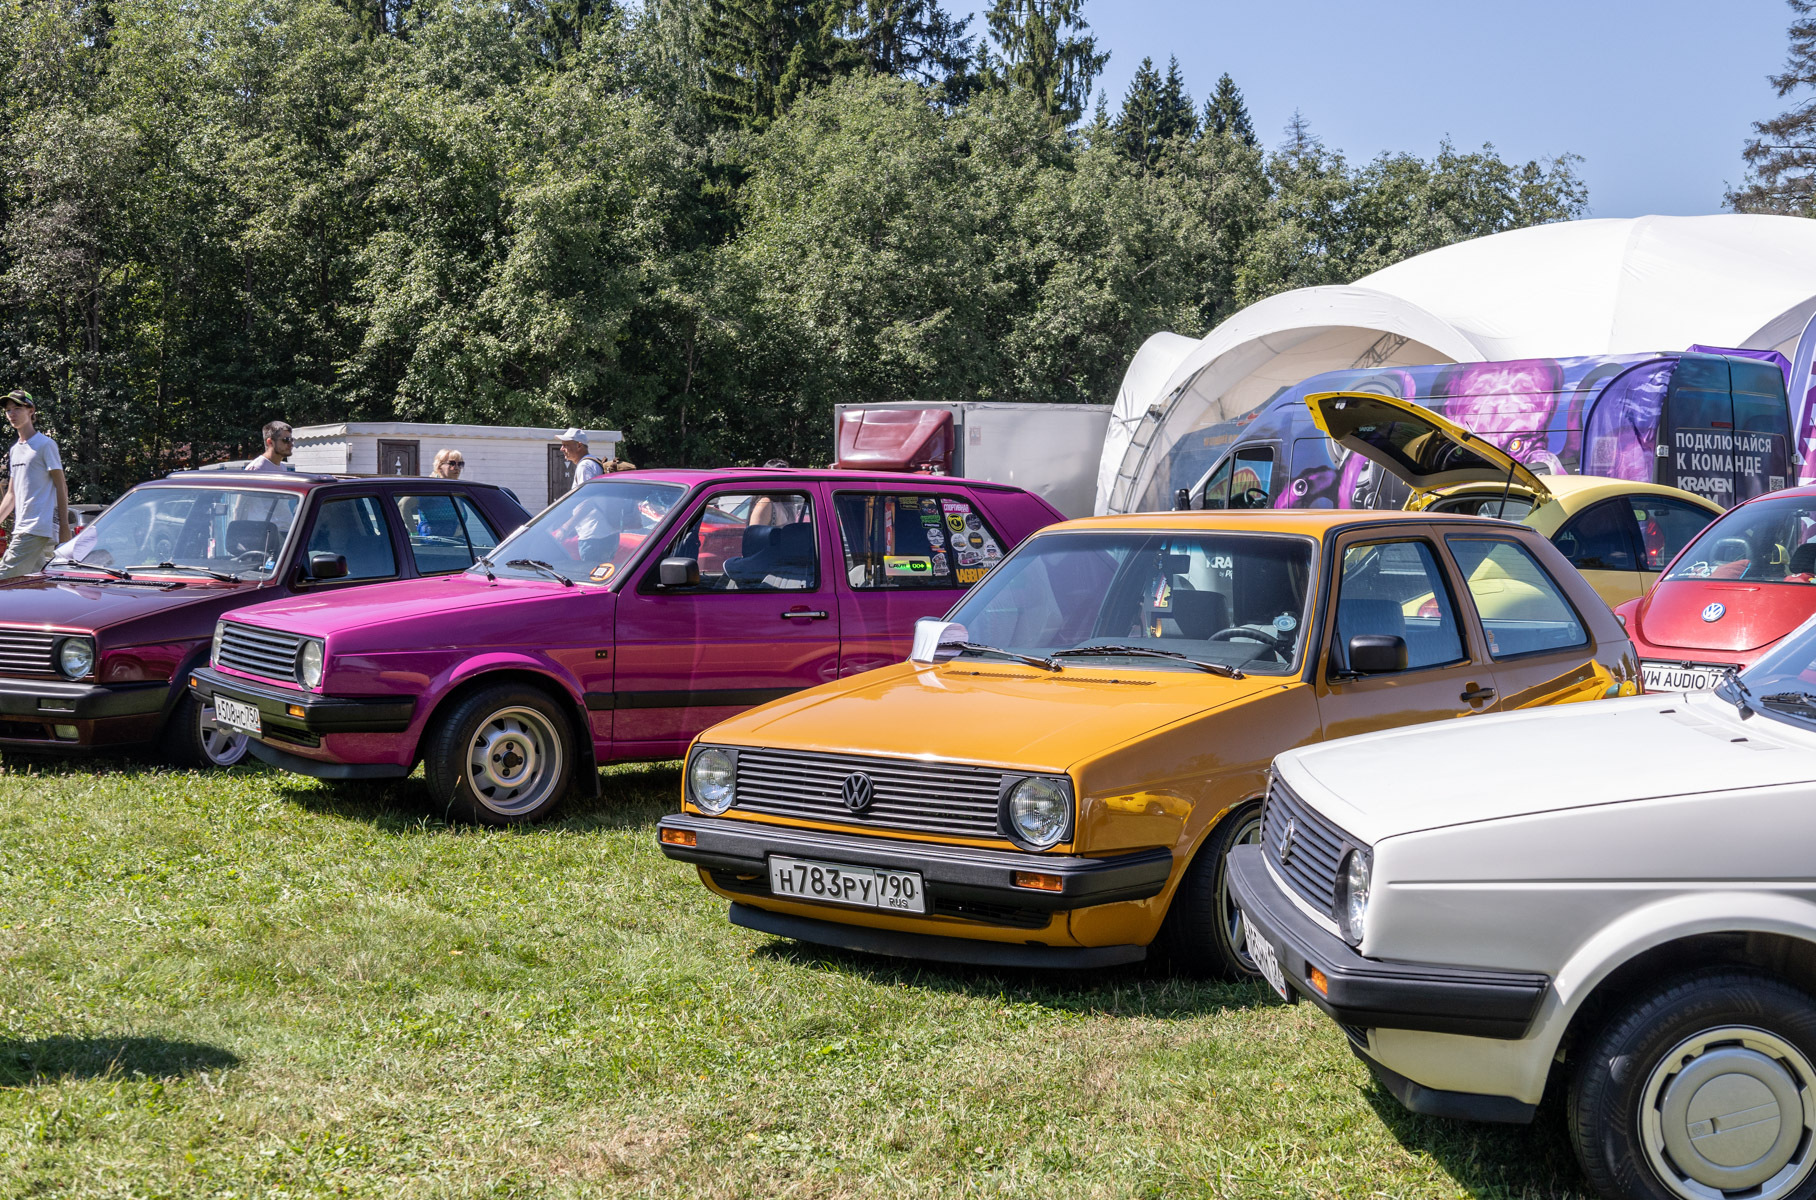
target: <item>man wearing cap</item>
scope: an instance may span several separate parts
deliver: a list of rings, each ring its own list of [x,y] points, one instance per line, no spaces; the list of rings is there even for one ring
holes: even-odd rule
[[[9,478],[0,499],[0,523],[10,515],[15,517],[12,535],[0,565],[0,580],[39,572],[53,557],[56,545],[71,538],[67,485],[58,447],[53,440],[35,429],[35,401],[29,392],[14,390],[2,399],[6,418],[19,436],[9,453]]]
[[[569,428],[560,433],[560,444],[563,455],[574,467],[571,486],[577,487],[605,473],[606,469],[604,462],[589,452],[589,439],[586,431],[576,428]]]
[[[262,432],[265,448],[264,452],[246,465],[246,471],[283,472],[290,469],[285,462],[293,453],[293,433],[290,425],[280,420],[274,420],[264,426]]]

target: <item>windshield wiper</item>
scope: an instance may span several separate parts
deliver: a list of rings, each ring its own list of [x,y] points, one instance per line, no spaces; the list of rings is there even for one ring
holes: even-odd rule
[[[1766,695],[1759,698],[1762,704],[1775,707],[1795,707],[1816,712],[1816,694],[1800,691],[1785,691]]]
[[[1733,687],[1735,694],[1735,702],[1740,718],[1745,720],[1751,717],[1762,703],[1743,682],[1734,668],[1728,668],[1721,684]]]
[[[178,564],[168,561],[157,563],[153,569],[179,571],[187,571],[200,573],[222,582],[240,582],[239,576],[196,565],[186,564]]]
[[[475,559],[475,565],[481,569],[489,582],[495,582],[496,577],[492,570],[492,561],[490,557],[481,555]]]
[[[66,566],[99,572],[113,579],[126,580],[131,580],[132,576],[126,571],[100,564],[76,559],[55,559],[48,565],[53,566]]]
[[[543,573],[557,580],[566,586],[570,587],[574,586],[573,581],[557,570],[550,564],[541,560],[525,559],[519,559],[507,560],[506,566],[523,569],[532,569]]]
[[[1132,645],[1098,645],[1056,651],[1054,656],[1088,656],[1103,657],[1126,656],[1156,657],[1178,661],[1211,673],[1237,680],[1245,678],[1245,673],[1238,667],[1192,659],[1182,653]]]
[[[1063,665],[1049,658],[1026,655],[980,643],[968,642],[955,643],[962,652],[994,654],[1051,672],[1063,671]]]

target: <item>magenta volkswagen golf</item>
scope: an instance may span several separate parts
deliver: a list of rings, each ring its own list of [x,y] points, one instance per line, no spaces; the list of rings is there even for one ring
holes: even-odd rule
[[[421,761],[435,808],[491,825],[544,817],[574,783],[596,795],[600,763],[678,757],[696,733],[748,707],[904,657],[917,618],[943,613],[1017,543],[1062,516],[1043,500],[1013,487],[946,478],[834,471],[631,471],[602,477],[571,492],[462,574],[259,605],[230,613],[216,628],[210,667],[195,672],[193,686],[212,703],[218,721],[252,736],[251,752],[270,764],[328,780],[405,777]]]

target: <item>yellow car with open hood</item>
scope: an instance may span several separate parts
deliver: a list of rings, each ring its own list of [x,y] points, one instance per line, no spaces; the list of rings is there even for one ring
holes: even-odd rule
[[[704,885],[729,900],[734,924],[808,942],[919,958],[1010,966],[1091,967],[1158,957],[1181,974],[1250,974],[1241,915],[1225,885],[1225,854],[1258,838],[1270,759],[1292,746],[1388,727],[1637,692],[1638,667],[1624,632],[1587,583],[1540,534],[1519,525],[1473,517],[1365,510],[1155,514],[1078,520],[1048,527],[1008,556],[942,620],[919,622],[910,661],[824,684],[711,727],[689,748],[681,812],[660,822],[658,842],[669,857],[697,866]],[[1471,588],[1514,580],[1525,598],[1517,608],[1479,604]]]

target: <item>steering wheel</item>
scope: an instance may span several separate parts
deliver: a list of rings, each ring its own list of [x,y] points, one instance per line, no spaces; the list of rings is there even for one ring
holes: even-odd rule
[[[1269,498],[1269,493],[1264,489],[1252,486],[1247,488],[1241,493],[1245,508],[1252,509],[1266,508]]]
[[[1205,640],[1212,641],[1233,641],[1239,638],[1257,641],[1269,645],[1277,651],[1291,655],[1293,643],[1275,634],[1252,626],[1238,625],[1219,630]]]
[[[267,557],[263,550],[247,550],[233,556],[233,561],[251,568],[262,568]]]

